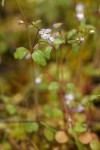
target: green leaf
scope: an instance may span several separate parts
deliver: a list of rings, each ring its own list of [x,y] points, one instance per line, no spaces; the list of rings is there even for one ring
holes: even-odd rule
[[[54,133],[49,129],[45,128],[44,131],[44,135],[47,140],[50,141],[50,142],[54,140]]]
[[[38,21],[33,21],[32,23],[33,25],[37,25],[37,24],[41,23],[41,20],[36,20]]]
[[[57,90],[59,88],[59,84],[56,82],[51,82],[49,86],[48,87],[49,90]]]
[[[64,43],[66,42],[62,39],[57,38],[57,39],[54,40],[54,44],[59,45]]]
[[[99,96],[100,95],[91,95],[90,98],[91,102],[92,101],[96,100]]]
[[[34,61],[35,62],[36,62],[41,65],[44,66],[46,65],[46,61],[44,57],[44,53],[42,51],[38,50],[33,53],[32,54],[32,58]]]
[[[44,108],[45,116],[48,118],[52,118],[52,107],[48,106],[50,105],[45,105]]]
[[[17,48],[15,53],[14,54],[14,58],[16,59],[20,59],[24,58],[29,51],[25,48],[24,47],[20,47],[18,48]]]
[[[72,44],[72,48],[75,53],[77,54],[79,49],[79,45],[77,43],[73,43],[75,44]]]
[[[37,132],[39,128],[39,125],[35,122],[33,123],[28,123],[27,127],[27,131],[28,133]]]
[[[91,150],[100,150],[100,145],[99,141],[92,141],[90,144],[90,146]]]
[[[52,113],[54,118],[62,118],[63,116],[63,114],[61,110],[57,108],[54,108]]]
[[[75,128],[74,128],[76,132],[81,133],[85,132],[87,130],[87,126],[85,125],[79,124],[81,123],[76,123]]]
[[[6,108],[8,113],[11,115],[15,114],[16,112],[16,107],[12,104],[7,104]]]
[[[50,59],[50,55],[52,50],[52,47],[47,47],[45,51],[44,52],[45,57],[48,59]]]
[[[73,29],[67,33],[67,38],[70,39],[74,36],[76,36],[74,35],[78,32],[77,31],[76,29]]]
[[[68,83],[66,87],[68,90],[74,90],[75,89],[75,85],[72,83]]]
[[[85,19],[84,18],[81,22],[81,23],[79,27],[80,30],[85,31],[86,27]]]
[[[34,23],[38,24],[41,23],[41,20],[38,20]]]

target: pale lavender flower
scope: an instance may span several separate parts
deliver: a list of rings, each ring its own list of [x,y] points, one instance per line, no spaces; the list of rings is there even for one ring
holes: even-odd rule
[[[40,36],[44,39],[46,39],[50,38],[50,34],[43,34]]]
[[[51,29],[41,29],[39,32],[39,33],[43,39],[47,39],[50,38],[51,34],[50,35]]]
[[[60,27],[64,24],[62,23],[56,23],[54,24],[53,25],[53,26],[55,29]]]
[[[76,39],[78,40],[76,41],[78,41],[82,43],[84,41],[84,37],[80,37]]]
[[[84,19],[84,5],[80,3],[76,5],[76,16],[79,21],[82,21],[80,20]]]
[[[84,110],[84,106],[83,105],[79,105],[76,110],[76,112],[83,112]]]
[[[82,21],[80,20],[84,19],[84,14],[82,13],[77,13],[76,16],[79,21]]]
[[[31,54],[29,52],[25,57],[26,60],[29,60],[31,56]]]
[[[84,11],[84,5],[80,3],[79,2],[76,6],[76,12],[79,12]]]
[[[71,106],[71,100],[72,102],[75,98],[73,94],[71,93],[65,95],[65,100],[67,105]]]
[[[40,84],[42,80],[40,77],[37,77],[35,80],[36,85],[37,84]]]

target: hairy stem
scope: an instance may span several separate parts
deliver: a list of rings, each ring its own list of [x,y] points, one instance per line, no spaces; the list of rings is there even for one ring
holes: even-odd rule
[[[36,118],[36,120],[38,115],[39,117],[38,110],[38,96],[37,87],[35,83],[35,77],[36,79],[35,70],[35,66],[31,60],[32,75],[32,81],[34,88],[34,100],[35,106]],[[30,33],[28,29],[28,25],[29,23],[27,21],[22,9],[20,4],[18,0],[15,0],[17,4],[19,9],[24,21],[27,33],[29,45],[29,49],[31,53],[33,49],[32,46],[31,37]],[[34,70],[34,74],[33,72]]]

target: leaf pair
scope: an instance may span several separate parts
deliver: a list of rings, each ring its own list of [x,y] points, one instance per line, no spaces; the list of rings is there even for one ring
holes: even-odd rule
[[[51,53],[52,47],[47,47],[43,53],[41,50],[36,50],[36,51],[32,53],[32,58],[34,61],[35,62],[36,62],[42,66],[45,66],[46,64],[46,59],[50,59],[50,55]],[[18,47],[20,48],[17,48],[15,53],[14,54],[14,58],[17,59],[22,59],[29,53],[29,49],[28,51],[27,49],[23,47]]]

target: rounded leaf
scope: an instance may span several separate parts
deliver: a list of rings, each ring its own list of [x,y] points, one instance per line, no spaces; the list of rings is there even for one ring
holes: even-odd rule
[[[54,139],[54,133],[49,129],[45,128],[44,130],[44,134],[45,138],[49,141],[53,141]]]
[[[57,90],[59,88],[59,84],[56,82],[51,82],[48,88],[50,90]]]
[[[28,133],[37,132],[39,128],[39,127],[38,123],[34,122],[35,123],[28,123],[27,126],[27,131]]]
[[[90,132],[86,132],[82,134],[79,136],[79,141],[84,144],[88,144],[92,141],[92,137]]]
[[[52,47],[47,47],[45,51],[44,52],[45,57],[48,59],[50,59],[50,55],[52,50]]]
[[[68,142],[68,137],[64,131],[58,131],[55,136],[56,141],[61,144]]]
[[[34,61],[35,62],[36,62],[41,65],[44,66],[46,65],[46,61],[44,57],[44,53],[42,51],[38,50],[32,53],[32,58]]]
[[[17,48],[14,54],[14,58],[16,59],[20,59],[24,58],[29,51],[25,48],[24,47],[21,47]]]

